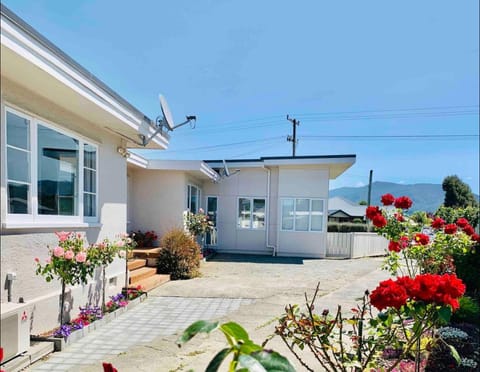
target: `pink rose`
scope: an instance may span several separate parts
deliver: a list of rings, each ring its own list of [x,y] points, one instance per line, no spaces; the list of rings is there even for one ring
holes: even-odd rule
[[[123,258],[127,255],[126,254],[124,250],[120,250],[122,251],[119,251],[119,255],[122,259]]]
[[[119,240],[116,242],[116,246],[118,247],[122,247],[126,244],[125,243],[123,240]]]
[[[38,257],[35,257],[34,260],[36,263],[40,263],[38,262],[40,261]]]
[[[82,263],[86,261],[86,253],[84,252],[79,252],[78,254],[77,252],[76,258],[75,256],[76,262]]]
[[[51,258],[49,257],[44,261],[48,264],[52,263],[51,262]]]
[[[56,247],[55,247],[53,251],[53,255],[56,257],[63,257],[64,255],[64,249],[62,247],[58,246]]]
[[[202,214],[204,213],[204,210],[201,208],[199,208],[199,213]]]
[[[62,231],[60,232],[55,232],[60,242],[64,242],[64,241],[68,240],[69,237],[71,233],[69,232]]]
[[[69,251],[66,251],[64,256],[65,258],[65,259],[69,260],[73,259],[75,255],[73,251],[71,250],[67,250]]]
[[[129,234],[127,233],[124,233],[120,234],[120,237],[123,238],[128,238],[129,236]]]

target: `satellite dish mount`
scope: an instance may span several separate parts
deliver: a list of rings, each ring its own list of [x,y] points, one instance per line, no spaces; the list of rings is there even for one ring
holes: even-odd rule
[[[234,175],[235,174],[239,173],[240,171],[239,169],[235,170],[232,174],[230,171],[225,160],[223,160],[223,169],[220,170],[220,174],[221,178],[227,178]]]
[[[174,121],[168,105],[163,95],[159,95],[159,101],[162,113],[162,114],[157,117],[155,121],[156,129],[154,133],[147,138],[146,136],[141,134],[139,135],[142,141],[143,146],[145,146],[159,133],[163,133],[164,129],[169,133],[175,129],[190,123],[192,129],[196,128],[195,127],[196,119],[195,115],[186,116],[186,120],[183,122],[178,124],[174,124]]]

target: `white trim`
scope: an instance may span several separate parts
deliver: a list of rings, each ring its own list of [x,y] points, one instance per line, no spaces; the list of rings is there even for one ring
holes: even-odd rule
[[[266,197],[262,196],[237,196],[236,217],[236,229],[239,230],[243,230],[241,231],[247,230],[262,231],[266,229],[266,210],[267,202]],[[254,199],[261,200],[263,200],[265,205],[264,206],[265,211],[264,214],[264,221],[263,227],[259,228],[257,228],[253,227],[253,213]],[[239,200],[242,199],[248,199],[250,202],[250,227],[243,227],[239,226]]]
[[[20,223],[10,222],[2,223],[2,229],[10,229],[14,230],[19,229],[51,229],[56,228],[54,229],[63,228],[99,228],[103,226],[103,224],[98,222],[93,223],[85,222],[61,222],[61,221],[53,223],[49,223],[45,222],[33,223],[23,222],[25,223]]]
[[[149,164],[149,161],[141,156],[132,152],[128,151],[127,154],[127,162],[131,164],[135,165],[142,168],[147,168]]]

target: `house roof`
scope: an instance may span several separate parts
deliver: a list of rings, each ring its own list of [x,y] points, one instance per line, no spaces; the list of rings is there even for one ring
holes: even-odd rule
[[[343,198],[339,197],[333,197],[328,199],[328,212],[329,216],[339,212],[340,211],[346,214],[351,217],[357,217],[364,218],[366,210],[366,206],[362,206]]]
[[[316,166],[321,165],[328,166],[330,171],[329,173],[330,179],[334,179],[344,172],[356,162],[356,155],[352,154],[346,155],[316,155],[298,156],[294,157],[290,156],[266,157],[262,157],[257,159],[226,159],[227,167],[229,164],[239,168],[246,167],[244,168],[271,166]],[[223,168],[223,160],[205,160],[205,162],[213,168]]]
[[[66,108],[71,112],[90,121],[95,125],[99,125],[129,140],[128,144],[133,147],[138,147],[138,136],[139,131],[148,136],[154,133],[156,128],[152,120],[115,92],[99,79],[65,53],[4,5],[1,3],[1,55],[2,77]],[[153,137],[150,147],[159,148],[168,148],[168,134],[162,133]]]

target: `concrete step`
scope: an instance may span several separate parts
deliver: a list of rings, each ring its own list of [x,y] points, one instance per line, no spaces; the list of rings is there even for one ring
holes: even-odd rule
[[[141,285],[142,289],[143,290],[148,292],[149,291],[157,287],[170,281],[170,275],[162,274],[158,274],[151,276],[139,281],[134,284],[137,285]]]
[[[128,261],[128,270],[131,271],[146,266],[147,262],[147,260],[145,259],[133,259]]]
[[[48,355],[54,351],[54,342],[45,342],[31,341],[29,350],[24,353],[1,365],[0,369],[3,371],[15,372],[23,370],[28,367],[35,362],[44,357]]]
[[[139,281],[143,280],[149,277],[156,275],[158,269],[154,268],[143,267],[132,271],[130,271],[130,283],[131,285],[135,284],[136,285],[140,284]]]
[[[149,248],[151,249],[146,248],[143,248],[139,249],[135,249],[131,252],[133,252],[133,257],[136,258],[144,259],[151,258],[158,258],[162,249],[163,248]]]

